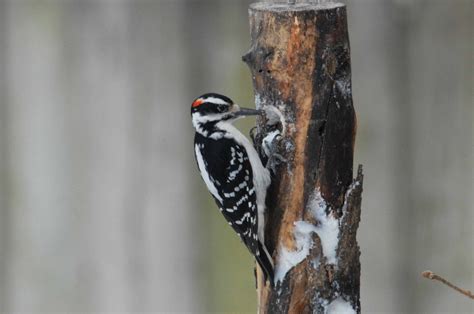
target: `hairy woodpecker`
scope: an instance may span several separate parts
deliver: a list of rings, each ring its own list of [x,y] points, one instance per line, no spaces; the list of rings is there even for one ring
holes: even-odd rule
[[[232,227],[255,258],[272,285],[274,272],[272,258],[265,245],[264,236],[264,216],[266,192],[271,180],[269,171],[264,167],[256,150],[250,142],[232,123],[241,117],[261,114],[259,110],[241,108],[227,97],[218,94],[210,93],[198,97],[192,104],[191,108],[192,122],[196,131],[194,144],[195,156],[201,176],[225,218]]]

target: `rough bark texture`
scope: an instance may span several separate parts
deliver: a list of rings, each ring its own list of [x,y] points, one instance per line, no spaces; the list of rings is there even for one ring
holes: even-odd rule
[[[285,4],[255,3],[249,8],[252,44],[251,49],[243,58],[252,72],[257,107],[274,106],[282,113],[285,122],[270,126],[265,119],[259,119],[257,129],[257,143],[276,128],[283,134],[275,151],[286,159],[276,169],[267,199],[267,225],[266,234],[267,244],[275,260],[277,274],[281,267],[280,262],[282,251],[301,251],[301,243],[295,240],[295,223],[301,221],[309,222],[315,229],[310,232],[311,242],[308,256],[287,272],[282,281],[277,282],[275,289],[258,282],[260,313],[320,313],[330,311],[331,303],[336,300],[350,306],[355,312],[360,312],[359,290],[360,278],[360,253],[356,238],[359,221],[363,174],[360,166],[357,177],[353,181],[353,156],[356,122],[352,101],[350,58],[350,53],[345,6],[338,4],[320,6],[312,4],[289,5]],[[316,216],[311,201],[318,197],[326,204],[324,212],[328,219],[336,219],[339,229],[335,263],[329,263],[318,231],[324,222]]]

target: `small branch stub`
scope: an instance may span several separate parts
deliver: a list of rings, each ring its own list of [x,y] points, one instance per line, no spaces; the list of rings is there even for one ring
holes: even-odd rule
[[[440,282],[444,284],[458,292],[472,299],[474,299],[474,294],[469,290],[463,289],[458,287],[442,277],[436,274],[431,271],[424,271],[423,273],[422,271],[422,276],[428,279],[435,280]]]
[[[285,161],[276,166],[267,198],[267,218],[266,239],[275,261],[275,287],[264,286],[262,279],[258,281],[259,309],[260,313],[329,313],[333,312],[360,313],[359,289],[360,277],[359,247],[356,238],[359,221],[363,178],[362,167],[358,169],[357,177],[353,180],[353,157],[356,122],[352,101],[350,55],[345,5],[333,3],[321,5],[304,3],[288,4],[254,3],[249,10],[252,45],[250,51],[242,57],[251,70],[257,107],[261,109],[272,107],[282,121],[268,125],[268,119],[257,119],[257,143],[268,142],[268,137],[275,138],[275,132],[279,132],[280,138],[274,150]]]

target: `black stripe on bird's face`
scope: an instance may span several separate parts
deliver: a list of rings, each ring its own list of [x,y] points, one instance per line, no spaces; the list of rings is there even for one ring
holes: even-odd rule
[[[209,93],[201,96],[194,100],[191,107],[191,114],[198,112],[202,115],[219,114],[224,113],[230,111],[231,107],[234,103],[231,99],[225,96],[218,94],[213,93]]]
[[[192,121],[195,128],[199,133],[207,136],[219,130],[216,129],[216,124],[219,122],[225,121],[230,123],[242,117],[253,115],[257,115],[262,112],[258,110],[245,108],[241,108],[229,98],[218,94],[205,94],[195,99],[191,107]]]

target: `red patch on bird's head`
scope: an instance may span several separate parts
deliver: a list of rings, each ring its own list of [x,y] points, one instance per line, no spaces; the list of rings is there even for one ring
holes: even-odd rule
[[[203,102],[204,104],[204,100],[201,98],[200,98],[196,100],[192,103],[192,107],[194,108],[200,106]]]

